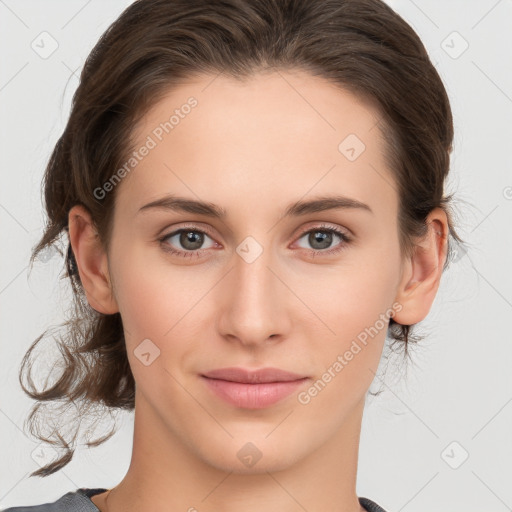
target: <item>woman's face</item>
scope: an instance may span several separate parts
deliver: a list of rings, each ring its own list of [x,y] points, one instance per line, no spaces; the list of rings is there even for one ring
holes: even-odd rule
[[[397,226],[398,197],[391,173],[386,168],[376,112],[345,91],[303,72],[282,72],[255,76],[244,84],[219,75],[203,77],[174,89],[145,116],[136,129],[137,163],[115,187],[116,201],[109,265],[117,303],[125,327],[127,351],[136,386],[136,408],[152,420],[144,423],[147,435],[170,440],[215,467],[235,471],[278,470],[304,458],[323,446],[338,442],[360,419],[365,397],[379,363],[390,317],[402,307],[395,301],[403,273]],[[246,369],[279,368],[305,379],[289,384],[237,384],[204,378],[203,374],[230,366]]]

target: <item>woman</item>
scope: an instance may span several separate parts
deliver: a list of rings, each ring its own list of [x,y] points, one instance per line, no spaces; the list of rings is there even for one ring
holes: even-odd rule
[[[133,451],[128,473],[115,488],[81,488],[33,511],[74,510],[112,512],[149,510],[228,511],[285,510],[384,511],[375,501],[356,495],[357,456],[365,398],[378,366],[387,334],[407,351],[413,325],[427,317],[449,258],[449,235],[459,241],[443,191],[453,139],[452,115],[446,91],[418,36],[406,22],[381,0],[223,0],[139,0],[130,5],[103,35],[85,63],[67,125],[52,154],[44,179],[48,226],[31,259],[62,236],[69,242],[66,261],[77,304],[62,345],[65,361],[61,378],[48,390],[23,389],[36,401],[60,400],[83,409],[95,404],[135,411]],[[43,439],[57,438],[68,453],[32,474],[46,477],[65,466],[74,452],[56,430]],[[24,367],[38,338],[24,357]]]

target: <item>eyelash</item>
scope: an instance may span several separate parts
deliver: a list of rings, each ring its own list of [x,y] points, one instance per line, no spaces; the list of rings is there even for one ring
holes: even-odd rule
[[[183,232],[193,232],[211,236],[208,230],[198,229],[195,226],[188,226],[174,231],[159,238],[158,241],[161,243],[163,250],[173,255],[185,258],[190,258],[195,256],[200,257],[207,249],[200,249],[193,251],[184,251],[176,250],[165,241],[173,236],[174,236]],[[340,237],[342,242],[335,248],[326,250],[304,249],[315,254],[329,255],[333,255],[345,250],[352,240],[346,233],[336,228],[323,224],[321,225],[304,231],[300,234],[299,239],[308,234],[314,232],[324,232],[336,234]]]

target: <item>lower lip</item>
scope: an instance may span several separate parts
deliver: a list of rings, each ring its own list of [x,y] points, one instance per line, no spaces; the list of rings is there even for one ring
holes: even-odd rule
[[[254,384],[241,383],[217,379],[213,379],[202,376],[211,390],[227,402],[239,408],[256,409],[261,409],[273,405],[291,394],[301,387],[308,378],[304,378],[299,380],[283,382],[274,382]]]

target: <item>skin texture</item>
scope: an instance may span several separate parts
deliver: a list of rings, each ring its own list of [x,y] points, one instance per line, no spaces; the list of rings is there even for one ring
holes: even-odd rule
[[[122,313],[128,356],[136,384],[135,430],[131,464],[125,478],[112,491],[105,506],[105,493],[91,498],[102,512],[146,510],[253,511],[361,511],[356,492],[357,458],[365,396],[377,370],[385,340],[387,324],[379,330],[307,404],[300,403],[297,392],[270,407],[258,410],[238,408],[223,401],[208,389],[198,374],[217,368],[235,366],[247,368],[276,367],[311,377],[299,391],[307,391],[364,331],[395,306],[395,322],[413,325],[427,317],[438,288],[446,255],[447,218],[439,208],[429,215],[429,231],[411,258],[402,258],[398,243],[398,197],[391,173],[385,166],[377,112],[348,92],[302,71],[275,71],[254,76],[244,84],[223,76],[203,76],[175,88],[149,112],[135,130],[138,149],[157,126],[192,96],[199,102],[117,186],[112,244],[107,255],[85,208],[76,205],[69,213],[70,238],[89,305],[103,314]],[[215,203],[228,212],[222,221],[202,214],[160,210],[138,211],[140,207],[169,193]],[[289,203],[337,193],[370,205],[373,213],[360,209],[330,210],[280,219]],[[182,245],[178,234],[159,243],[158,237],[192,225],[195,230],[210,229],[201,245]],[[338,228],[353,237],[348,244],[335,235],[323,246],[303,232],[323,226]],[[337,147],[350,134],[356,134],[367,148],[352,162]],[[161,353],[149,366],[142,364],[134,351],[147,338]],[[264,251],[249,264],[236,249],[250,235]],[[244,464],[236,454],[250,441],[262,456],[252,467]],[[189,247],[205,248],[199,257],[181,257],[164,252],[164,245],[186,252]],[[324,252],[346,243],[342,251],[327,256]]]

